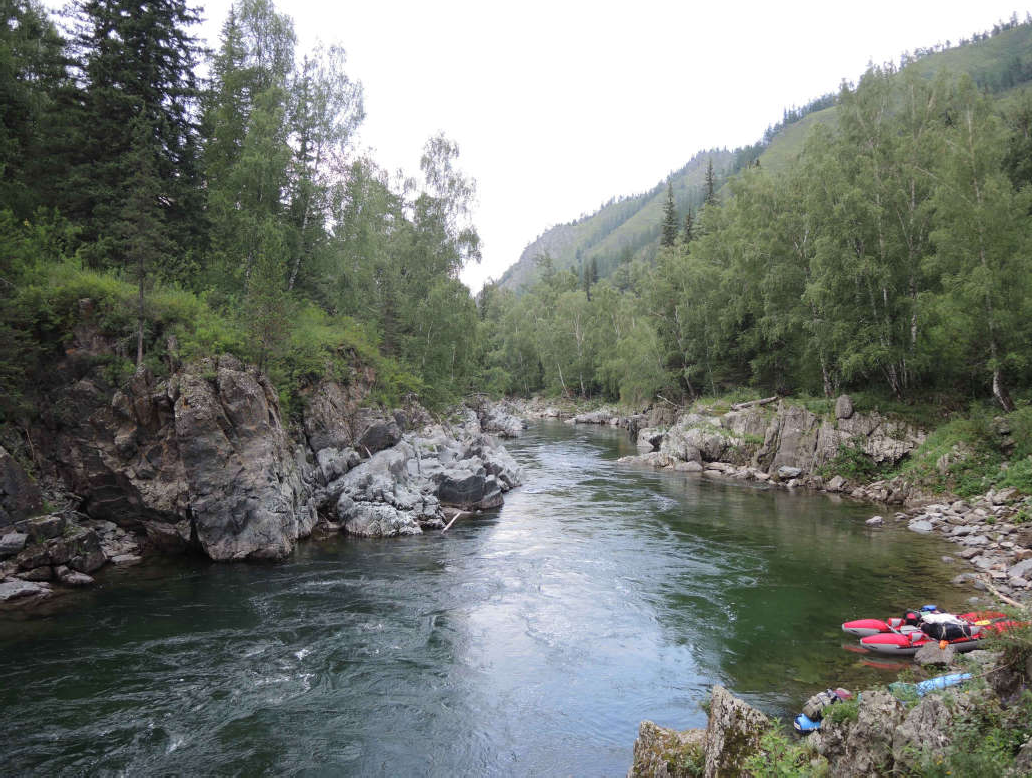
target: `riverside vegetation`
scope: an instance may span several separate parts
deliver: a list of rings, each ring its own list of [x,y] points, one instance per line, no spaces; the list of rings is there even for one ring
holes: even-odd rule
[[[596,215],[545,233],[516,270],[473,297],[457,278],[464,264],[480,259],[480,240],[469,218],[475,183],[458,168],[458,147],[442,135],[426,142],[420,180],[393,177],[352,146],[364,114],[361,85],[346,73],[344,51],[335,45],[297,56],[291,19],[266,0],[240,0],[229,11],[216,52],[205,53],[190,34],[199,12],[179,0],[141,5],[117,0],[76,0],[61,26],[35,0],[8,0],[0,41],[0,246],[0,525],[4,525],[5,595],[24,602],[49,590],[49,580],[80,586],[104,562],[133,564],[142,549],[199,549],[214,559],[279,558],[316,530],[400,535],[443,524],[444,508],[490,509],[520,478],[515,462],[485,432],[516,428],[479,400],[446,420],[446,409],[471,392],[618,401],[635,411],[694,405],[704,419],[645,418],[653,464],[744,474],[763,480],[848,485],[875,500],[963,497],[917,519],[964,537],[985,537],[986,570],[997,572],[1032,513],[1032,359],[1032,21],[1014,18],[968,40],[908,55],[795,110],[750,148],[704,152],[649,194],[609,203]],[[726,426],[715,420],[738,402],[774,395],[797,398],[779,411],[762,407]],[[1017,730],[988,708],[977,715],[1008,734],[998,753],[1015,759]],[[763,749],[788,771],[798,753],[768,734]],[[844,391],[853,397],[863,431],[832,406]],[[805,467],[777,457],[813,441]]]

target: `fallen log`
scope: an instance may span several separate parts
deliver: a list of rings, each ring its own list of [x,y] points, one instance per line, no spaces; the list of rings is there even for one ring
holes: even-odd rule
[[[1020,602],[1001,593],[992,583],[988,575],[982,575],[981,580],[986,586],[989,591],[1001,601],[1017,608],[1028,613],[1028,607]]]
[[[749,407],[769,404],[778,400],[779,396],[776,395],[771,397],[741,403],[733,404],[730,407],[732,411],[738,411]]]
[[[455,522],[459,518],[464,515],[471,513],[467,511],[458,511],[447,525],[442,529],[442,533],[446,532]]]

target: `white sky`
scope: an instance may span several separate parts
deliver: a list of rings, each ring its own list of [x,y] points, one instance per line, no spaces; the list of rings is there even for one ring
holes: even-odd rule
[[[478,181],[479,197],[474,220],[484,242],[484,262],[466,269],[461,278],[475,290],[516,261],[525,245],[550,226],[595,210],[605,199],[647,190],[703,148],[744,145],[758,140],[767,126],[780,120],[784,109],[837,89],[842,79],[856,80],[869,62],[897,61],[903,51],[969,36],[1016,12],[1023,20],[1027,9],[1011,0],[891,0],[796,2],[693,2],[525,0],[517,3],[451,0],[337,0],[279,0],[277,7],[294,18],[301,53],[318,40],[345,46],[350,76],[363,82],[367,115],[359,140],[382,166],[415,175],[425,139],[441,130],[461,147],[460,167]],[[204,33],[214,48],[230,0],[208,0]]]

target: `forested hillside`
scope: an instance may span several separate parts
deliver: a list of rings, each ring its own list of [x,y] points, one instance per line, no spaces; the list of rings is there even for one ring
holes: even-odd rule
[[[637,404],[659,395],[675,399],[750,385],[764,392],[830,394],[846,389],[874,389],[899,400],[933,396],[961,403],[988,396],[1006,410],[1027,393],[1032,379],[1032,263],[1029,253],[1032,164],[1032,96],[1015,84],[1029,79],[1031,24],[1012,21],[954,50],[905,57],[901,66],[870,67],[856,86],[843,85],[832,108],[818,104],[764,139],[765,152],[780,152],[778,164],[762,155],[731,176],[687,224],[672,186],[653,195],[667,202],[653,224],[659,239],[654,259],[643,250],[599,282],[590,269],[563,269],[556,261],[541,263],[542,280],[520,296],[500,284],[484,288],[481,306],[491,379],[496,390],[523,393],[542,390],[615,397]],[[979,63],[973,74],[938,69],[928,76],[935,62]],[[778,146],[791,133],[794,147]]]
[[[517,291],[539,279],[538,259],[550,257],[556,269],[575,269],[581,275],[594,264],[599,279],[607,278],[620,264],[635,259],[653,259],[659,246],[659,220],[668,184],[673,187],[676,210],[682,220],[689,211],[696,212],[705,198],[705,170],[712,161],[718,190],[733,175],[759,159],[760,165],[779,172],[793,163],[812,127],[819,123],[835,128],[837,92],[829,92],[800,107],[786,108],[781,122],[768,127],[758,143],[740,149],[699,151],[685,166],[671,174],[646,193],[611,200],[594,213],[551,228],[526,247],[518,260],[497,280],[500,287]],[[942,70],[958,74],[967,72],[981,89],[998,94],[1032,80],[1032,26],[1013,19],[999,23],[990,31],[901,54],[899,66],[930,78]]]
[[[1032,24],[1013,20],[956,47],[905,55],[899,66],[872,67],[859,82],[791,110],[752,147],[702,152],[649,193],[610,202],[596,214],[544,233],[502,283],[487,285],[476,304],[457,276],[464,263],[479,260],[480,240],[468,216],[475,185],[457,168],[458,147],[441,135],[426,142],[420,181],[393,178],[352,146],[363,117],[362,86],[347,74],[344,51],[334,46],[299,55],[291,20],[266,0],[241,0],[232,7],[216,50],[206,55],[192,35],[197,12],[181,0],[134,5],[121,0],[78,0],[56,21],[35,0],[10,0],[0,35],[0,286],[0,415],[9,424],[39,411],[38,393],[84,317],[114,346],[99,366],[115,388],[143,367],[160,376],[194,357],[231,352],[269,373],[288,412],[298,410],[306,386],[329,374],[345,379],[356,366],[373,368],[373,398],[391,404],[410,392],[434,407],[475,389],[504,393],[546,391],[646,402],[659,395],[673,400],[734,387],[828,394],[847,388],[879,388],[888,395],[994,399],[1005,408],[1027,395],[1031,378],[1029,211],[1032,206],[1032,100],[1022,87],[1032,74]]]
[[[238,0],[225,20],[217,49],[208,57],[192,35],[198,12],[183,0],[132,3],[125,0],[74,0],[62,19],[52,19],[36,0],[8,0],[0,33],[0,308],[0,418],[12,421],[35,409],[37,388],[50,379],[49,365],[62,353],[87,299],[101,333],[117,345],[102,367],[114,386],[142,366],[162,375],[177,361],[229,351],[270,373],[288,409],[305,383],[358,362],[376,368],[376,395],[389,402],[412,390],[432,405],[466,391],[474,374],[476,304],[457,276],[464,263],[479,259],[479,239],[467,216],[474,185],[457,168],[458,147],[442,136],[429,139],[423,152],[421,182],[393,179],[372,160],[355,154],[351,141],[364,116],[362,87],[347,74],[344,50],[333,46],[298,55],[291,19],[266,0]]]

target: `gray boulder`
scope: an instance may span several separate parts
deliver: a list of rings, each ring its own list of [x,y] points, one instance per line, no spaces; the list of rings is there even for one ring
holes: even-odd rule
[[[8,579],[0,582],[0,603],[8,603],[15,600],[32,597],[40,598],[48,596],[52,593],[50,587],[43,583]]]
[[[646,452],[659,450],[665,435],[665,430],[651,427],[639,429],[636,441],[637,448],[641,451]]]
[[[90,576],[80,572],[73,570],[66,566],[59,566],[54,569],[54,573],[60,582],[68,586],[77,587],[88,586],[94,584],[94,579]]]
[[[0,560],[13,556],[21,552],[25,547],[28,538],[27,534],[16,532],[11,532],[0,537]]]
[[[719,421],[696,414],[687,414],[680,419],[676,425],[668,430],[661,443],[659,452],[676,460],[685,461],[720,461],[729,453],[729,449],[741,444],[741,440],[720,426]]]
[[[60,515],[48,515],[31,519],[22,525],[29,536],[30,542],[39,543],[62,536],[66,526],[66,520]]]
[[[142,557],[134,554],[130,554],[121,554],[111,557],[109,561],[117,566],[130,566],[138,564],[143,561]]]
[[[54,577],[54,571],[52,567],[48,566],[42,566],[16,573],[15,577],[21,580],[30,581],[51,581]]]
[[[706,731],[701,729],[678,731],[661,727],[650,721],[643,721],[639,727],[639,734],[634,744],[632,765],[627,778],[687,778],[692,775],[691,766],[702,764],[704,759],[703,751]]]
[[[825,485],[826,492],[840,492],[843,490],[847,483],[846,479],[840,475],[836,475],[830,479]]]
[[[1008,569],[1008,575],[1011,577],[1026,578],[1032,571],[1032,556],[1015,564]]]
[[[0,527],[6,526],[42,510],[42,495],[36,484],[8,451],[0,445]]]
[[[374,422],[368,426],[359,439],[357,445],[360,450],[367,450],[370,454],[374,454],[394,446],[401,441],[402,432],[395,420]]]
[[[704,776],[736,775],[740,773],[744,760],[758,749],[761,736],[768,730],[772,723],[764,714],[732,695],[720,685],[715,685],[712,690],[708,723],[704,738],[705,763]]]
[[[867,776],[891,774],[893,763],[893,741],[895,728],[904,720],[905,710],[903,704],[886,691],[864,691],[859,702],[858,720],[854,722],[824,722],[820,730],[811,736],[810,740],[816,751],[829,760],[832,775],[848,778],[867,778]]]
[[[852,400],[850,396],[845,394],[838,397],[835,404],[835,415],[838,420],[846,420],[852,417],[854,412],[854,408]]]
[[[482,431],[486,433],[496,434],[502,437],[511,438],[520,437],[524,428],[524,422],[512,414],[503,403],[492,403],[485,398],[476,408]]]
[[[316,457],[319,467],[319,479],[325,485],[335,480],[360,463],[362,457],[352,448],[339,449],[333,448],[325,448],[317,452]]]
[[[926,667],[947,667],[951,665],[954,659],[955,651],[952,645],[947,645],[944,649],[939,647],[938,643],[931,642],[922,646],[918,650],[914,657],[914,661],[919,665]]]
[[[350,534],[366,537],[388,537],[421,534],[422,530],[410,513],[400,511],[387,503],[354,503],[341,514],[346,531]]]

